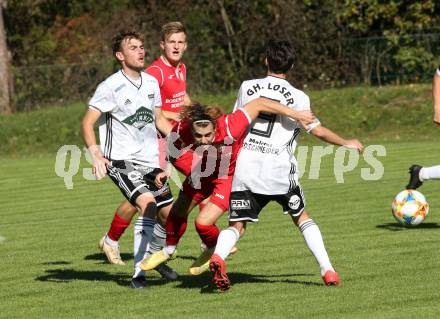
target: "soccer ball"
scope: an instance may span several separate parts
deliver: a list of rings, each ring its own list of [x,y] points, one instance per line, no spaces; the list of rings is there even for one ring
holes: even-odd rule
[[[392,213],[395,219],[401,224],[405,226],[416,226],[423,222],[427,215],[429,210],[429,206],[423,194],[415,190],[405,190],[397,194],[392,204]]]

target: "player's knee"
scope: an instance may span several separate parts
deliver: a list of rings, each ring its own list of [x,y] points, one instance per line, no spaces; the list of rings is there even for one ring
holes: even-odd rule
[[[214,225],[216,222],[218,218],[215,217],[217,216],[213,214],[199,213],[199,215],[195,218],[195,222],[196,224],[207,225]]]
[[[163,226],[164,226],[169,215],[171,210],[171,205],[168,205],[168,206],[160,208],[158,211],[157,215],[157,219],[159,223]]]
[[[310,217],[306,211],[303,211],[300,215],[297,216],[293,216],[292,214],[292,219],[296,226],[297,226],[302,223],[302,222],[307,220],[311,218]]]
[[[127,220],[131,220],[133,217],[137,212],[137,208],[127,201],[124,201],[117,209],[117,214]]]
[[[230,228],[236,231],[239,236],[239,238],[242,238],[244,235],[246,228],[246,224],[247,223],[239,221],[241,222],[230,222],[229,227]]]
[[[151,218],[155,218],[157,213],[157,207],[156,203],[154,199],[151,195],[147,194],[141,194],[136,200],[136,204],[138,207],[141,216],[143,216]]]

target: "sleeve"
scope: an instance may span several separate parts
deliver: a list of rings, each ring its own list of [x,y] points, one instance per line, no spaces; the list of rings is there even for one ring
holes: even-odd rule
[[[103,113],[110,112],[116,108],[117,104],[112,91],[105,82],[99,84],[94,94],[89,102],[89,107],[93,108]]]
[[[437,76],[440,76],[440,66],[439,66],[436,71]]]
[[[156,108],[160,108],[162,105],[161,95],[159,86],[157,82],[155,82],[154,95],[154,105]]]
[[[295,108],[298,111],[302,111],[309,110],[311,109],[310,104],[310,99],[307,94],[303,94],[300,99],[297,100],[297,104]],[[320,125],[321,125],[321,123],[317,117],[315,123],[309,124],[307,128],[304,128],[308,134],[309,132],[315,128]]]
[[[247,130],[248,127],[252,121],[251,119],[244,109],[238,109],[232,113],[227,115],[222,118],[223,123],[222,128],[221,134],[223,138],[229,137],[234,141],[240,139]]]
[[[233,109],[235,112],[238,108],[242,108],[244,106],[242,94],[243,88],[243,83],[242,83],[239,89],[236,101]]]
[[[162,70],[157,66],[153,65],[150,66],[145,69],[145,71],[146,73],[154,77],[158,82],[160,87],[162,86],[164,82],[164,78]]]

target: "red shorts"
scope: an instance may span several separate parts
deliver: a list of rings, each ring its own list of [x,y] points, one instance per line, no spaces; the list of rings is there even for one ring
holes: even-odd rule
[[[199,203],[210,196],[210,202],[216,205],[225,211],[228,209],[232,183],[232,176],[228,176],[224,179],[216,178],[201,178],[200,183],[200,187],[196,189],[192,184],[191,180],[188,176],[184,181],[182,190],[184,194]]]

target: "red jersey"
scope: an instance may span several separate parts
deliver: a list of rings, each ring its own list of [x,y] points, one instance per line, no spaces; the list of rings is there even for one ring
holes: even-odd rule
[[[198,147],[194,144],[194,140],[191,131],[190,122],[187,120],[183,120],[175,125],[172,132],[176,133],[178,137],[173,144],[176,150],[182,152],[178,156],[171,154],[170,159],[174,166],[185,175],[189,177],[195,166],[199,166],[202,172],[210,172],[210,178],[232,178],[235,168],[235,163],[242,145],[243,140],[251,119],[244,109],[239,109],[230,114],[223,115],[217,119],[216,123],[215,136],[212,145]]]
[[[186,92],[186,67],[183,63],[179,63],[177,67],[175,67],[170,64],[161,56],[146,68],[145,72],[156,78],[159,84],[162,102],[162,110],[166,111],[179,113],[184,105],[184,99]]]

